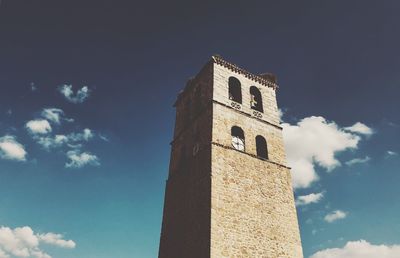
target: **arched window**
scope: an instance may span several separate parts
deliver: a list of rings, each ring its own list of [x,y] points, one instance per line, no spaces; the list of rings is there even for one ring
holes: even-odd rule
[[[231,129],[232,142],[232,146],[236,149],[242,151],[246,150],[245,149],[245,139],[243,130],[239,127],[235,126],[234,125]]]
[[[256,135],[256,144],[257,156],[261,158],[268,159],[268,155],[267,144],[265,138],[262,136],[258,135],[257,137]]]
[[[250,103],[251,108],[260,112],[263,112],[263,108],[262,97],[260,92],[258,88],[254,86],[251,86],[250,89],[251,100]]]
[[[229,77],[229,82],[228,80],[229,88],[229,99],[239,103],[243,103],[242,102],[241,83],[240,82],[237,78],[233,77]]]

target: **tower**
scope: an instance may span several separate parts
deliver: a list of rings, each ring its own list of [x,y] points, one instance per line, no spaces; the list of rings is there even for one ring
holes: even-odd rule
[[[166,187],[162,228],[160,241],[159,258],[215,258],[230,257],[302,258],[303,256],[291,181],[290,169],[287,165],[276,99],[277,84],[274,76],[269,74],[255,75],[217,56],[213,56],[210,60],[194,78],[189,80],[185,88],[179,95],[175,104],[176,110],[176,121],[171,149],[170,167]]]

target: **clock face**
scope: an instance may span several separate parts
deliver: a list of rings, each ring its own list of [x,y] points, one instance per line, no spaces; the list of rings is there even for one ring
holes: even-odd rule
[[[236,149],[242,151],[244,151],[244,140],[236,136],[233,136],[232,139],[232,146]]]

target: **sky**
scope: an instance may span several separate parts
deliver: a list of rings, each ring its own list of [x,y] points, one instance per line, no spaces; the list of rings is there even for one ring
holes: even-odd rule
[[[280,1],[175,1],[69,0],[1,0],[0,5],[0,257],[72,258],[157,258],[164,195],[175,116],[172,104],[189,78],[197,73],[214,53],[254,73],[272,72],[277,75],[279,87],[277,94],[288,160],[292,168],[294,190],[304,253],[306,258],[400,258],[400,117],[400,76],[398,72],[400,65],[400,3],[394,0]]]

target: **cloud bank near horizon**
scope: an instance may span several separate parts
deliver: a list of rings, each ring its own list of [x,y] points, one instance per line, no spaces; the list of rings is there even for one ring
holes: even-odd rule
[[[45,244],[57,247],[62,248],[72,249],[76,247],[76,243],[72,240],[65,240],[61,234],[52,233],[48,233],[40,234],[34,232],[29,226],[19,227],[13,229],[5,226],[0,226],[0,258],[21,257],[49,258],[52,257],[41,249],[41,245]]]
[[[364,240],[360,240],[356,241],[350,241],[346,243],[344,247],[340,248],[330,248],[323,250],[319,251],[316,253],[310,256],[310,258],[379,258],[396,258],[400,257],[400,245],[375,245],[368,242]]]

